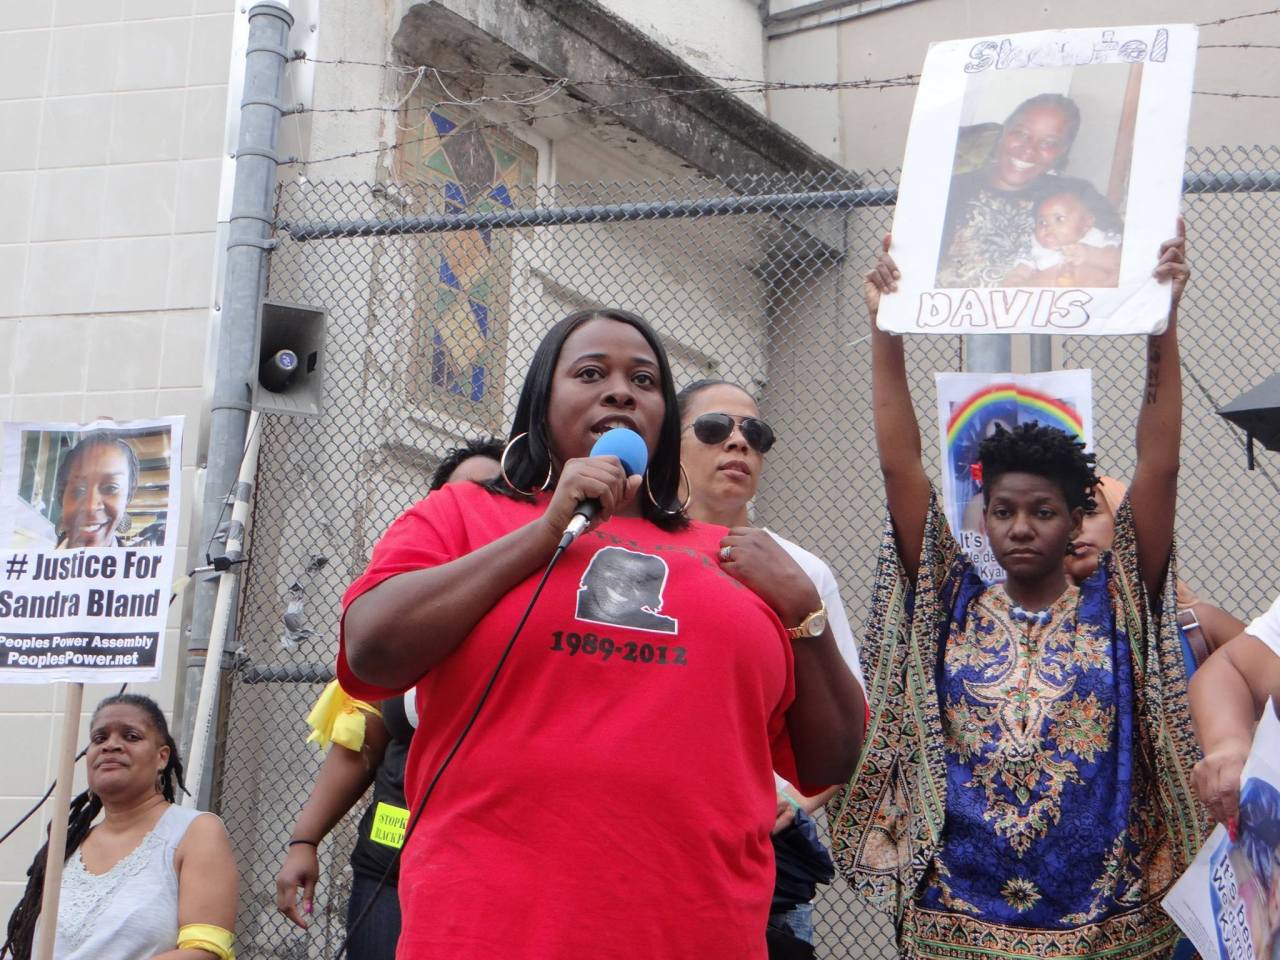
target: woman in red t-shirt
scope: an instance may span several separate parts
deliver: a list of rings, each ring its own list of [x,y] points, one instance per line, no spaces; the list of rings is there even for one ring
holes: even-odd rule
[[[344,688],[362,699],[384,699],[416,684],[421,723],[411,748],[405,786],[414,810],[470,720],[578,503],[594,497],[603,509],[550,574],[485,702],[404,848],[400,879],[403,924],[399,957],[548,959],[590,956],[655,960],[715,954],[761,960],[773,878],[770,830],[776,815],[771,767],[813,791],[849,777],[863,726],[852,678],[820,613],[821,602],[812,583],[763,549],[714,526],[688,522],[678,504],[680,427],[668,361],[657,335],[643,320],[621,310],[574,313],[554,326],[539,345],[521,393],[500,481],[446,487],[407,511],[377,544],[369,568],[346,592],[338,671]],[[617,425],[639,432],[651,453],[646,475],[627,477],[617,458],[589,456],[597,437]]]

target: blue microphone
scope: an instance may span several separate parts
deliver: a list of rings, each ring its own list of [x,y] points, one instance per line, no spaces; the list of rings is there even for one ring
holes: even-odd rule
[[[642,437],[634,431],[624,427],[617,427],[609,430],[600,436],[591,449],[590,456],[611,455],[617,457],[628,477],[645,473],[648,461],[648,450]],[[593,498],[582,501],[578,506],[562,537],[560,547],[567,548],[589,524],[602,508],[599,500]]]

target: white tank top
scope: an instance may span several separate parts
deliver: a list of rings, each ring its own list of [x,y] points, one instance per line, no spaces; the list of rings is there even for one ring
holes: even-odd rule
[[[146,960],[156,954],[176,948],[178,929],[178,879],[175,867],[176,850],[191,823],[203,812],[172,804],[138,846],[103,875],[91,875],[85,868],[78,849],[66,863],[62,879],[54,956],[56,960]]]

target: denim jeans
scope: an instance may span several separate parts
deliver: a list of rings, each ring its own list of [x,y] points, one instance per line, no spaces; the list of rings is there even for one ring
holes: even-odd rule
[[[814,907],[812,903],[797,905],[789,911],[771,914],[769,918],[769,924],[776,928],[781,929],[785,926],[792,935],[808,943],[813,943],[814,933]]]
[[[394,960],[401,924],[401,918],[397,887],[391,883],[378,892],[378,880],[355,872],[348,906],[347,923],[348,931],[370,900],[374,902],[351,936],[347,955],[350,960]]]

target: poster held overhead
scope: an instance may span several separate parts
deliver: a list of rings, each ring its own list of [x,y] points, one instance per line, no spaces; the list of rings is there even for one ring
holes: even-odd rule
[[[878,319],[881,329],[897,333],[978,334],[1038,333],[1100,335],[1161,333],[1170,308],[1170,287],[1153,279],[1160,244],[1174,235],[1179,210],[1197,37],[1192,25],[1154,25],[1036,32],[938,43],[928,51],[910,126],[890,251],[902,273],[898,291],[882,297]]]

